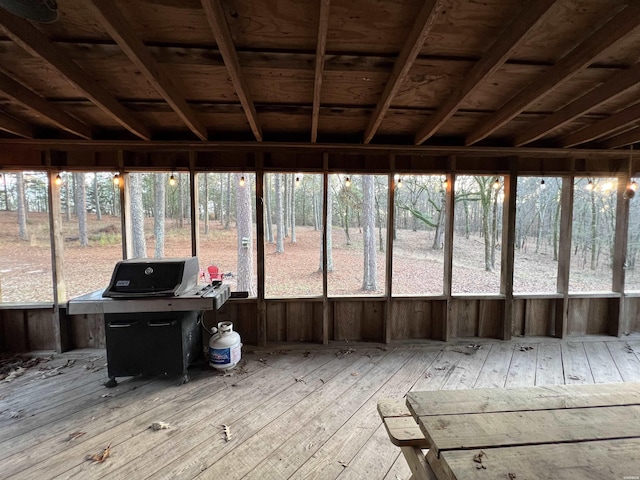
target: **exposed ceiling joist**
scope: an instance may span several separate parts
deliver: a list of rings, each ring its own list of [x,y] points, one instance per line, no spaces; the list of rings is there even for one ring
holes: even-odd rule
[[[534,124],[527,127],[525,131],[515,138],[514,146],[520,146],[533,141],[576,118],[587,113],[591,110],[623,93],[630,88],[640,83],[640,62],[629,69],[623,71],[593,90],[588,92],[554,113]]]
[[[443,0],[426,0],[423,5],[403,46],[396,60],[392,71],[381,96],[365,130],[363,142],[367,144],[372,140],[390,106],[391,102],[408,74],[423,46],[426,38],[434,24],[438,14],[443,8]]]
[[[563,138],[560,143],[562,147],[567,148],[594,140],[616,131],[640,122],[640,104],[636,104],[604,119],[594,123],[574,133]]]
[[[14,80],[4,73],[0,72],[0,92],[26,108],[30,109],[54,123],[57,127],[86,139],[92,139],[92,134],[90,127],[70,116],[55,106]]]
[[[531,104],[560,85],[589,64],[606,49],[640,25],[640,3],[636,3],[625,8],[574,48],[557,62],[552,68],[537,80],[531,83],[495,112],[487,118],[482,120],[478,126],[466,137],[465,142],[467,146],[476,143],[490,135],[523,111]]]
[[[315,69],[312,119],[311,142],[315,143],[317,139],[318,126],[319,120],[320,100],[324,67],[327,35],[329,19],[330,4],[330,0],[321,0],[318,27],[318,33],[316,47]]]
[[[113,97],[79,67],[61,50],[42,33],[28,22],[5,11],[0,8],[0,25],[11,39],[32,55],[43,59],[64,76],[70,82],[83,92],[90,100],[120,124],[132,133],[145,140],[150,140],[151,136],[147,128],[143,125]]]
[[[183,97],[169,76],[165,73],[151,53],[136,34],[126,19],[111,0],[93,0],[88,4],[93,4],[93,10],[103,26],[133,63],[137,66],[147,79],[167,102],[195,135],[202,140],[207,140],[207,131]]]
[[[20,137],[29,138],[35,138],[34,130],[31,126],[5,114],[0,112],[0,130],[5,131],[12,134]]]
[[[618,148],[634,144],[640,142],[640,126],[615,136],[603,142],[603,146],[608,149]]]
[[[534,2],[529,2],[500,35],[492,45],[464,78],[463,82],[448,96],[444,102],[415,136],[415,144],[421,144],[433,135],[457,110],[462,103],[478,86],[484,80],[493,74],[496,70],[502,66],[512,53],[519,45],[527,32],[543,18],[555,2],[551,0],[539,0]]]
[[[243,76],[229,27],[225,19],[225,13],[219,0],[201,0],[202,5],[209,24],[214,36],[219,50],[223,58],[233,85],[245,112],[246,116],[256,140],[262,141],[262,130],[257,118],[257,113],[244,76]]]

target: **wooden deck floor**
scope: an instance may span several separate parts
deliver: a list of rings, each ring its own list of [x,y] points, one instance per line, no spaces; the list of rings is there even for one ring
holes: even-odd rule
[[[191,382],[178,386],[175,378],[122,379],[116,388],[106,389],[102,384],[106,378],[104,351],[73,351],[29,369],[13,381],[0,383],[0,478],[36,479],[65,478],[92,479],[296,479],[406,479],[410,474],[399,449],[391,444],[375,410],[378,398],[401,398],[410,390],[498,388],[570,383],[640,382],[640,336],[619,339],[605,337],[559,341],[548,338],[505,342],[475,341],[395,346],[365,345],[318,347],[282,347],[244,352],[244,366],[231,376],[199,368],[191,369]],[[86,457],[101,451],[109,444],[111,455],[102,463],[87,462]],[[170,423],[171,429],[153,431],[149,426],[158,421]],[[225,441],[222,424],[230,426],[231,440]],[[73,440],[68,439],[75,432],[84,432]],[[39,370],[63,365],[59,370]]]

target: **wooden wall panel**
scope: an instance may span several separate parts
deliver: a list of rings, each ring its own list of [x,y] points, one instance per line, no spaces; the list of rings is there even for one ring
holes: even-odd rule
[[[266,307],[267,337],[267,341],[271,342],[286,341],[286,319],[285,314],[286,304],[278,302],[267,302]]]
[[[502,326],[502,319],[504,315],[504,301],[500,299],[479,300],[478,328],[477,331],[477,336],[483,338],[501,338]]]
[[[580,335],[591,334],[607,334],[609,323],[613,314],[617,321],[617,308],[612,307],[613,303],[620,301],[615,298],[570,298],[568,312],[568,328],[567,333]]]
[[[102,315],[74,315],[69,318],[69,332],[70,348],[105,348],[106,343],[104,319]]]
[[[625,300],[625,313],[627,329],[625,333],[636,332],[640,332],[640,297],[626,297]]]
[[[363,316],[361,320],[360,336],[362,340],[381,342],[384,341],[383,335],[385,312],[385,302],[379,302],[363,301]]]
[[[2,352],[24,352],[29,350],[28,345],[28,332],[24,310],[2,310],[0,312],[2,339]]]
[[[524,335],[526,300],[524,299],[515,299],[513,307],[512,332],[512,336],[516,337]]]
[[[524,335],[542,336],[551,334],[551,326],[555,324],[553,321],[555,314],[555,305],[556,299],[534,299],[525,299]]]
[[[476,299],[468,299],[456,298],[451,300],[450,311],[449,325],[451,329],[450,334],[451,338],[462,337],[477,336],[478,330],[479,306],[479,301]]]
[[[296,342],[307,342],[317,340],[314,336],[314,316],[313,311],[314,304],[310,302],[287,302],[285,311],[286,315],[286,337],[287,341]]]
[[[363,316],[364,306],[362,301],[334,301],[334,339],[344,341],[361,340],[361,327]]]

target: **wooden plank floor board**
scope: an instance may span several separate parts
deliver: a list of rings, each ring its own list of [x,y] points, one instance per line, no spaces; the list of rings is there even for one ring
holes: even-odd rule
[[[401,399],[407,391],[443,390],[443,408],[450,404],[450,390],[477,388],[523,385],[549,385],[549,402],[563,393],[554,391],[552,385],[570,383],[596,383],[605,405],[609,382],[640,382],[640,337],[634,334],[619,340],[613,337],[496,341],[482,340],[480,349],[467,348],[473,340],[414,344],[402,346],[369,344],[347,345],[286,347],[290,353],[267,348],[244,354],[247,373],[228,377],[209,370],[192,369],[192,382],[178,386],[174,380],[132,378],[121,381],[116,389],[105,389],[106,371],[101,360],[93,363],[103,369],[95,373],[83,367],[104,353],[103,349],[56,355],[51,364],[62,364],[72,357],[76,362],[61,375],[42,379],[43,372],[31,369],[11,383],[0,383],[0,479],[181,479],[238,478],[283,479],[364,479],[405,480],[411,474],[399,449],[390,443],[375,408],[378,398]],[[85,461],[85,456],[99,451],[111,442],[113,455],[100,465]],[[154,432],[148,428],[152,421],[168,421],[173,428]],[[232,440],[224,442],[221,424],[231,425]],[[640,393],[629,383],[629,400],[636,403]],[[65,441],[73,431],[87,432],[76,440]],[[11,418],[9,411],[25,411],[22,418]],[[520,351],[517,344],[534,346],[534,350]],[[597,467],[598,457],[589,450],[588,454]],[[623,445],[618,450],[622,456],[629,449]],[[473,350],[471,356],[459,352]]]
[[[541,342],[537,346],[536,383],[537,386],[564,384],[564,375],[561,351],[561,345],[558,343],[551,343]]]

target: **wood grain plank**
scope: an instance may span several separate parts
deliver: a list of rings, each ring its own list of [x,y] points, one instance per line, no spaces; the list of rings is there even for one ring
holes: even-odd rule
[[[461,355],[460,359],[457,363],[454,369],[442,388],[445,389],[466,389],[473,388],[484,365],[490,349],[482,347],[475,349],[473,344],[461,346],[453,349]]]
[[[587,472],[585,478],[602,479],[608,478],[615,479],[634,478],[640,468],[637,452],[640,447],[640,439],[632,439],[533,446],[529,447],[517,447],[493,449],[483,462],[493,478],[526,478],[532,480],[546,480],[552,472],[554,480],[575,480],[577,472]],[[443,452],[442,458],[447,476],[442,478],[473,478],[479,475],[472,458],[479,453],[479,449],[467,451]]]
[[[564,376],[560,344],[554,343],[540,343],[536,345],[538,350],[536,369],[536,385],[540,386],[564,384]]]
[[[640,437],[640,405],[550,410],[467,414],[456,415],[420,417],[421,425],[431,449],[437,454],[447,450],[492,448],[504,446],[515,446],[545,444],[554,444],[568,442]]]
[[[499,343],[491,344],[491,348],[476,382],[473,388],[504,388],[511,361],[514,351],[514,345],[510,343]]]
[[[622,378],[626,382],[636,382],[640,381],[640,361],[633,352],[634,349],[624,342],[607,342],[607,347],[611,355]]]
[[[329,20],[330,0],[321,0],[318,22],[318,30],[316,46],[315,68],[314,79],[314,88],[312,112],[311,143],[315,143],[317,139],[317,135],[319,119],[320,102],[321,96],[323,75],[326,53],[326,43]]]
[[[567,384],[588,383],[594,383],[593,378],[584,347],[582,343],[574,342],[567,342],[562,344],[562,353],[563,367],[565,375],[565,381]]]
[[[535,380],[537,357],[537,344],[532,344],[522,343],[516,345],[511,361],[506,381],[506,388],[535,386]]]
[[[584,342],[584,348],[586,353],[593,378],[595,383],[603,383],[622,382],[622,378],[610,353],[606,346],[605,342]]]

